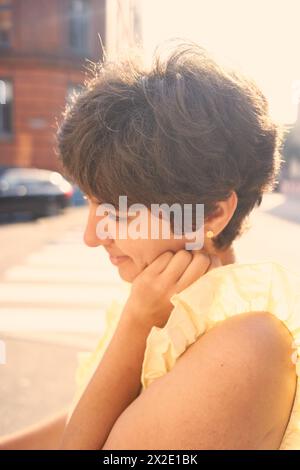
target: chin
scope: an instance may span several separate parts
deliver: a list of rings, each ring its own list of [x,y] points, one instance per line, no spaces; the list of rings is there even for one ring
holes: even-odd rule
[[[136,277],[141,273],[139,272],[133,272],[128,269],[124,268],[124,271],[120,265],[119,270],[119,275],[122,280],[127,282],[132,283]]]
[[[132,283],[133,280],[131,276],[121,273],[119,273],[121,279],[126,282]]]

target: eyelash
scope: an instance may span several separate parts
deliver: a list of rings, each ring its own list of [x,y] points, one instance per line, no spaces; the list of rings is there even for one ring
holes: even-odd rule
[[[115,215],[111,213],[109,213],[108,216],[109,217],[113,220],[118,221],[125,221],[126,219],[126,217],[122,217]]]
[[[109,217],[113,220],[121,222],[121,221],[125,221],[127,219],[126,217],[122,217],[115,215],[112,213],[107,213],[107,210],[105,215]],[[85,200],[89,200],[89,197],[85,194],[84,193],[83,197]],[[99,204],[101,203],[97,201],[97,204]]]

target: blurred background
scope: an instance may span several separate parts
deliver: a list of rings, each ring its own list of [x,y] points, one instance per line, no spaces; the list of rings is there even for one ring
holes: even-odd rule
[[[96,253],[83,245],[82,236],[88,209],[79,189],[64,177],[55,152],[55,129],[64,108],[74,92],[80,92],[85,80],[88,63],[102,60],[103,46],[108,57],[113,59],[134,45],[142,46],[146,62],[150,62],[156,44],[173,37],[192,39],[208,49],[217,61],[235,67],[249,75],[259,84],[269,101],[271,115],[286,127],[287,135],[283,149],[284,162],[275,191],[264,197],[262,205],[251,214],[249,230],[235,244],[237,262],[252,262],[256,260],[275,260],[300,274],[300,254],[298,244],[300,240],[300,86],[299,31],[300,4],[298,0],[242,0],[0,0],[0,357],[0,436],[34,423],[69,405],[75,392],[74,376],[79,351],[93,351],[105,327],[104,313],[113,298],[120,298],[123,286],[114,268],[100,248]]]

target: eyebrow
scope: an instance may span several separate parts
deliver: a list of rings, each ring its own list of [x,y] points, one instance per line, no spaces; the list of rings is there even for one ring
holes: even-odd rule
[[[103,204],[105,203],[101,202],[98,200],[92,197],[87,196],[91,201],[92,202],[100,205]],[[120,212],[120,210],[116,208],[114,208],[114,209],[116,213],[119,212]]]
[[[131,218],[135,216],[136,214],[131,213],[127,211],[127,212],[125,215],[124,212],[120,212],[120,209],[114,207],[116,215],[118,213],[121,217],[124,216],[128,216],[126,217]],[[102,204],[104,203],[96,199],[91,196],[89,196],[86,194],[84,194],[87,198],[91,200],[91,202],[98,204]]]

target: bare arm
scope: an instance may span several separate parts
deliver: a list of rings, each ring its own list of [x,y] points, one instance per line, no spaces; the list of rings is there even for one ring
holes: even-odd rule
[[[54,450],[59,448],[62,435],[67,421],[68,409],[64,409],[50,418],[47,418],[34,425],[29,426],[23,430],[10,434],[6,436],[0,437],[0,450]]]
[[[150,449],[155,450],[173,449],[182,450],[274,450],[279,448],[288,422],[295,394],[296,378],[295,364],[291,361],[292,347],[292,337],[282,322],[271,313],[259,311],[230,316],[213,327],[191,345],[178,359],[171,371],[153,381],[140,396],[133,401],[119,417],[114,425],[102,450]]]
[[[146,340],[151,327],[138,324],[127,315],[125,307],[113,337],[100,363],[83,393],[72,414],[63,434],[60,450],[83,449],[95,450],[101,449],[118,417],[132,402],[137,396],[141,388],[140,379],[143,357],[146,344]]]
[[[126,303],[113,336],[94,374],[89,382],[72,414],[64,432],[60,449],[93,450],[102,449],[116,421],[125,410],[139,395],[141,388],[141,373],[147,338],[153,326],[162,327],[168,319],[173,306],[170,302],[171,293],[181,290],[203,274],[204,270],[214,266],[209,257],[198,253],[191,254],[183,249],[175,254],[171,252],[165,252],[157,258],[135,278],[130,296]]]

